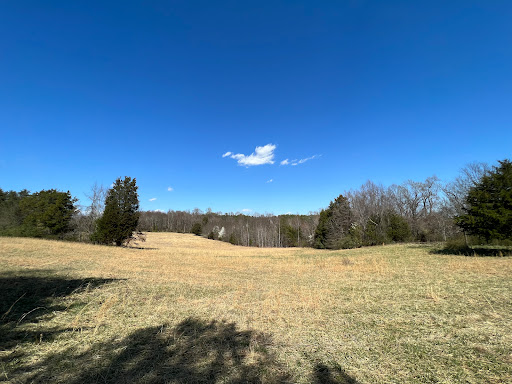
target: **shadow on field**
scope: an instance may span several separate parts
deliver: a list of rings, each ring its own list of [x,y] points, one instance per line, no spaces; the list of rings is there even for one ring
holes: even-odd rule
[[[512,249],[503,247],[453,247],[447,246],[443,248],[431,250],[430,253],[434,254],[449,255],[457,255],[477,257],[497,257],[512,256]]]
[[[270,341],[266,335],[253,331],[239,331],[235,324],[215,321],[207,322],[194,318],[190,318],[173,327],[161,326],[141,329],[122,339],[112,339],[106,342],[94,344],[84,351],[78,352],[73,348],[52,356],[29,368],[32,373],[27,381],[40,383],[47,382],[86,383],[230,383],[282,383],[291,382],[290,377],[267,349],[270,345]]]
[[[313,374],[313,384],[357,384],[358,382],[352,377],[347,374],[342,368],[338,367],[329,368],[328,366],[322,363],[320,363],[315,366]]]
[[[240,331],[234,323],[214,321],[209,322],[194,318],[190,318],[173,327],[164,326],[143,328],[122,339],[112,339],[103,343],[97,343],[82,351],[72,348],[51,356],[35,365],[29,367],[27,381],[36,383],[55,382],[64,382],[73,384],[112,383],[144,383],[148,384],[167,383],[188,383],[192,384],[221,383],[239,384],[246,383],[292,383],[296,381],[277,360],[275,356],[269,349],[271,341],[267,335],[252,330]],[[323,364],[317,364],[310,381],[316,384],[356,384],[355,380],[339,369],[331,369]]]
[[[0,350],[7,350],[23,343],[41,342],[44,336],[44,341],[51,341],[54,336],[68,329],[58,328],[49,329],[40,327],[38,323],[44,319],[54,316],[55,312],[66,310],[68,308],[56,303],[56,299],[64,297],[73,293],[94,288],[115,281],[111,279],[73,279],[52,275],[52,271],[36,270],[26,274],[12,273],[0,273],[0,290],[1,294],[0,307]],[[30,327],[23,326],[27,324],[33,325]],[[0,362],[5,363],[3,356]]]
[[[0,301],[0,381],[6,379],[11,382],[91,384],[96,383],[228,383],[232,384],[251,383],[293,383],[295,379],[278,360],[271,349],[271,338],[267,334],[253,330],[240,330],[235,323],[220,321],[206,321],[195,318],[189,318],[175,326],[164,325],[139,329],[124,338],[114,337],[101,342],[81,344],[74,342],[72,347],[54,352],[52,340],[61,333],[74,331],[67,328],[51,327],[51,319],[57,312],[69,310],[60,299],[72,294],[96,288],[114,281],[98,279],[72,279],[51,275],[51,271],[35,271],[24,275],[0,273],[0,291],[3,296]],[[338,367],[331,368],[319,362],[315,367],[308,381],[317,384],[355,384],[355,380]],[[45,352],[42,358],[35,360],[27,353],[34,348]],[[80,302],[73,302],[71,306],[84,305]]]

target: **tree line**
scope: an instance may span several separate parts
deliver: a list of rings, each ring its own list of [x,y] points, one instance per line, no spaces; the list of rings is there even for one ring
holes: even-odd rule
[[[190,233],[238,245],[262,247],[288,247],[307,246],[325,249],[349,248],[407,241],[444,241],[462,236],[473,236],[477,241],[512,240],[512,162],[503,159],[494,168],[482,163],[473,163],[466,166],[455,180],[443,184],[435,175],[420,181],[409,180],[401,184],[387,187],[368,181],[358,189],[344,192],[318,213],[274,215],[255,215],[213,213],[209,208],[205,213],[196,208],[192,211],[140,211],[136,180],[129,177],[117,179],[109,189],[94,184],[89,195],[90,205],[81,208],[70,194],[52,189],[34,193],[24,190],[17,192],[0,190],[0,235],[40,237],[76,240],[104,244],[121,245],[141,236],[141,232],[162,231]]]
[[[161,212],[149,211],[141,212],[139,224],[139,229],[144,232],[157,231],[162,231],[184,233],[192,233],[213,239],[227,242],[237,245],[263,247],[288,247],[311,246],[318,220],[318,214],[312,213],[307,215],[291,214],[280,215],[264,214],[245,215],[241,213],[230,213],[226,214],[213,212],[209,208],[205,213],[197,208],[192,211],[175,211]]]
[[[369,181],[356,190],[347,191],[332,201],[328,207],[320,212],[310,213],[306,215],[295,214],[275,215],[267,214],[263,215],[225,214],[199,210],[158,212],[152,211],[141,212],[139,227],[142,231],[166,231],[184,233],[192,233],[238,245],[265,247],[286,247],[305,246],[331,249],[346,248],[395,242],[416,241],[443,241],[459,233],[455,224],[448,199],[441,197],[442,190],[440,182],[436,177],[430,177],[422,182],[409,181],[387,188]]]
[[[70,192],[61,192],[54,189],[31,193],[25,189],[19,192],[11,191],[5,192],[0,188],[0,235],[86,241],[101,244],[119,246],[137,237],[137,229],[139,217],[139,204],[136,180],[129,177],[117,179],[109,189],[94,187],[90,206],[83,211],[77,208],[77,199],[72,197]]]
[[[192,211],[142,212],[139,227],[144,231],[166,231],[195,234],[240,245],[264,247],[283,247],[306,246],[329,249],[349,248],[399,242],[422,242],[445,241],[462,236],[473,235],[486,241],[503,238],[494,233],[487,235],[471,229],[464,218],[476,203],[469,200],[476,189],[489,178],[502,174],[501,191],[505,190],[507,183],[512,184],[512,177],[504,175],[509,162],[505,160],[499,162],[499,166],[491,167],[484,163],[472,163],[463,168],[456,179],[444,184],[435,176],[428,177],[423,181],[408,180],[401,184],[387,187],[368,181],[358,189],[344,192],[318,213],[311,213],[307,215],[253,215],[212,213],[211,209],[204,213],[198,209]],[[494,211],[497,216],[510,223],[505,213]],[[485,219],[481,219],[478,225],[482,226]]]
[[[387,188],[369,181],[357,190],[348,192],[339,196],[320,212],[318,225],[315,234],[313,246],[317,248],[335,249],[374,245],[392,242],[417,241],[445,241],[455,239],[463,235],[468,247],[468,237],[473,236],[472,241],[489,243],[493,241],[511,245],[512,236],[512,163],[508,160],[502,160],[495,166],[491,167],[483,163],[473,163],[466,166],[455,180],[444,184],[435,176],[429,177],[424,182],[408,181],[400,185],[393,185]]]

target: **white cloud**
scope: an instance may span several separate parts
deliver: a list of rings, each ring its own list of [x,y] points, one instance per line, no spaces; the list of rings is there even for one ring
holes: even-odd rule
[[[274,164],[274,151],[276,148],[276,146],[272,144],[268,144],[264,146],[257,146],[252,154],[248,155],[240,154],[234,154],[230,152],[226,152],[222,157],[230,157],[238,161],[238,164],[246,167],[251,166],[269,164]]]
[[[296,166],[300,164],[302,164],[310,160],[320,157],[322,155],[312,155],[314,156],[306,157],[308,158],[290,160],[288,159],[283,160],[280,164],[283,165],[289,165]]]
[[[166,213],[166,212],[160,209],[156,209],[151,212],[155,212]]]
[[[273,179],[269,179],[266,183],[272,183],[273,181]]]
[[[152,202],[158,199],[156,198],[150,198],[149,201]]]
[[[253,212],[252,211],[252,209],[245,208],[245,209],[240,210],[245,213]]]
[[[167,189],[167,191],[172,192],[174,189],[173,188],[169,186]]]
[[[302,159],[297,162],[300,164],[302,164],[308,161],[316,158],[320,156],[316,155],[312,155],[314,156],[311,156],[307,158]]]

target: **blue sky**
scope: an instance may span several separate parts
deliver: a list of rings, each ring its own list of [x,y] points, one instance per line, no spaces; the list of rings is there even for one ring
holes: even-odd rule
[[[420,181],[434,174],[445,181],[454,178],[462,166],[473,161],[491,162],[512,156],[512,3],[508,1],[150,1],[19,1],[3,2],[0,6],[0,189],[37,191],[52,188],[68,190],[86,204],[85,195],[94,183],[108,185],[122,175],[137,178],[142,209],[178,210],[210,207],[215,211],[300,212],[317,211],[345,190],[357,188],[368,179],[387,185],[411,179]]]

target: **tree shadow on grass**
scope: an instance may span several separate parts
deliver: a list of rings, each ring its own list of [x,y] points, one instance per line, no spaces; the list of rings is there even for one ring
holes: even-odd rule
[[[124,339],[111,339],[106,342],[97,343],[81,352],[71,348],[51,356],[36,365],[26,368],[30,373],[26,381],[39,383],[50,382],[58,383],[63,382],[75,384],[84,383],[144,383],[148,384],[165,383],[228,383],[232,384],[251,383],[292,383],[291,377],[277,361],[269,349],[271,341],[265,334],[250,330],[244,331],[237,329],[236,324],[217,321],[209,322],[190,317],[173,328],[165,325],[137,330]]]
[[[14,383],[69,383],[73,384],[112,383],[143,383],[147,384],[168,383],[227,383],[231,384],[254,383],[292,383],[297,381],[278,360],[272,350],[272,340],[267,334],[253,330],[239,330],[235,323],[214,320],[206,321],[195,318],[189,318],[174,326],[165,324],[160,326],[139,329],[123,338],[115,337],[91,344],[78,344],[55,353],[49,352],[37,361],[24,355],[23,343],[37,344],[40,333],[44,333],[44,340],[48,341],[68,329],[41,327],[38,323],[47,324],[48,316],[54,316],[54,312],[67,310],[59,302],[59,298],[109,283],[114,280],[88,279],[68,279],[56,276],[50,276],[48,271],[38,271],[25,276],[0,274],[0,289],[5,295],[0,304],[0,363],[3,367],[5,378]],[[355,380],[338,367],[330,368],[324,364],[317,364],[309,380],[316,384],[356,384]]]
[[[104,383],[143,383],[148,384],[169,383],[192,384],[221,383],[237,384],[248,383],[293,383],[297,381],[282,365],[271,350],[271,341],[268,335],[252,330],[239,330],[235,323],[189,318],[173,327],[164,325],[137,330],[125,338],[119,339],[113,338],[105,342],[97,343],[81,351],[71,348],[50,356],[37,364],[29,367],[29,375],[24,377],[30,383],[62,383],[81,384]],[[340,368],[330,368],[324,364],[317,364],[309,381],[316,384],[357,384],[356,380],[347,374]]]
[[[470,256],[473,257],[499,257],[512,256],[512,249],[509,247],[476,246],[472,247],[460,246],[447,246],[438,249],[434,249],[430,251],[431,254],[448,255]]]
[[[0,273],[0,291],[2,296],[0,302],[0,351],[8,350],[26,342],[31,343],[37,339],[41,340],[44,334],[45,341],[50,341],[56,335],[68,329],[40,327],[39,323],[58,312],[68,309],[59,303],[57,299],[85,290],[89,290],[114,281],[113,279],[72,279],[52,274],[52,271],[36,270],[29,273]],[[0,362],[4,362],[4,358],[0,358]],[[28,324],[32,325],[30,327],[24,326]]]
[[[330,367],[323,363],[319,363],[315,365],[313,372],[313,378],[312,383],[317,384],[358,384],[358,382],[351,376],[346,373],[345,370],[338,366]]]

